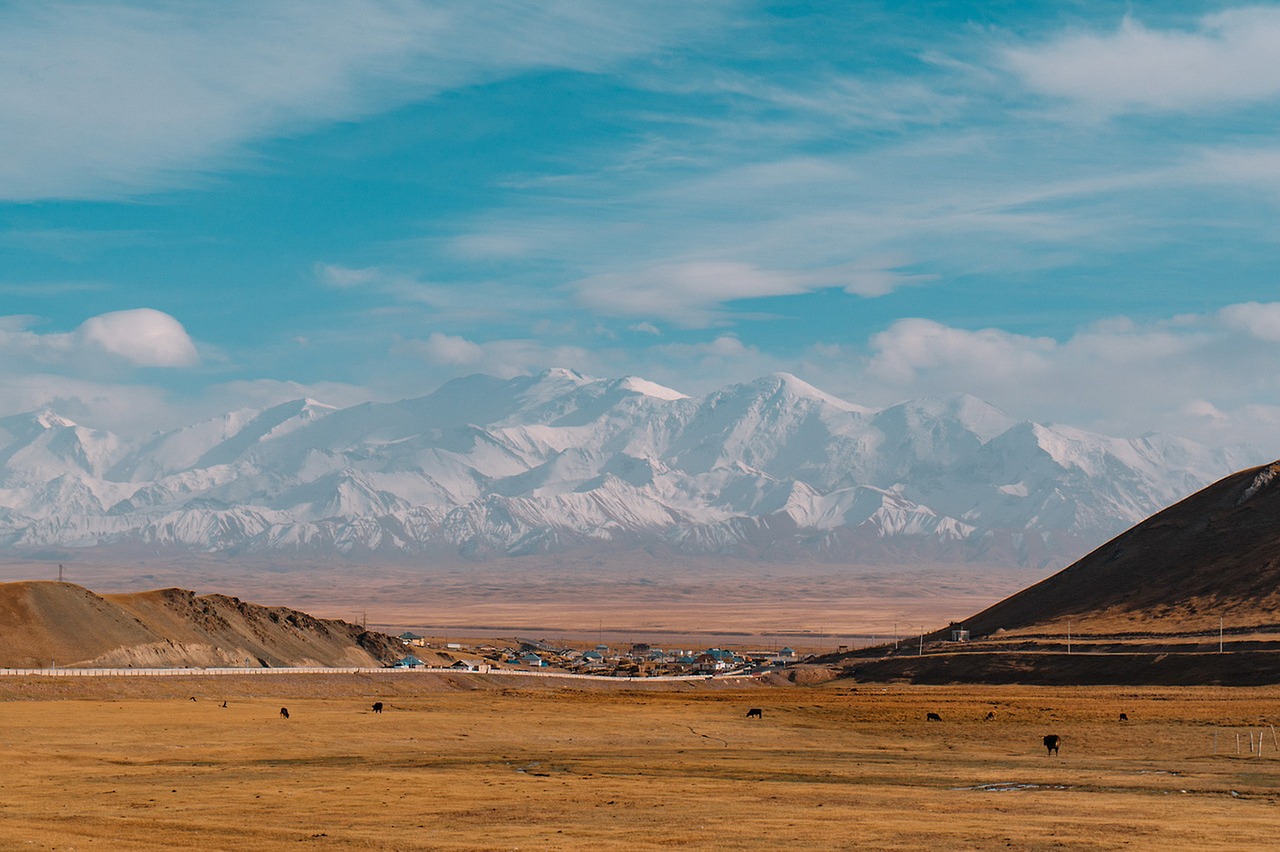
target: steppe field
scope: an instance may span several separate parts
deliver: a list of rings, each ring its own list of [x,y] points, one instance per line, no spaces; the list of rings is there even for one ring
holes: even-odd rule
[[[588,684],[498,676],[411,674],[0,679],[0,849],[529,849],[1258,849],[1276,846],[1280,825],[1280,755],[1268,719],[1279,710],[1280,688],[928,687],[831,682],[814,686],[690,684]],[[1050,732],[1063,736],[1060,757],[1047,756],[1040,739]],[[1264,742],[1261,757],[1249,753],[1249,730]],[[763,719],[745,718],[749,708],[761,708]]]

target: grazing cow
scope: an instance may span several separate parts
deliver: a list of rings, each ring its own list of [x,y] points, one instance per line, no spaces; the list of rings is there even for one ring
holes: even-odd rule
[[[746,718],[758,718],[762,719],[762,708],[752,708],[747,711]]]
[[[1123,722],[1127,722],[1128,718],[1127,713],[1121,712],[1119,715],[1119,721]]]
[[[376,714],[381,714],[384,706],[382,702],[375,702],[372,706],[372,711]]]
[[[227,708],[227,702],[224,700],[221,705],[222,708]]]
[[[985,717],[985,721],[993,721],[996,717],[994,711],[989,711]]]
[[[286,720],[290,718],[289,710],[285,707],[280,708],[280,714],[281,718]]]
[[[941,718],[939,714],[934,712],[928,712],[926,716],[926,722],[942,722]]]
[[[1043,743],[1047,750],[1047,756],[1051,754],[1055,755],[1059,754],[1059,748],[1061,739],[1059,735],[1052,735],[1046,735],[1043,739]]]
[[[191,698],[190,696],[190,701],[195,702],[197,701],[197,698],[193,696]]]

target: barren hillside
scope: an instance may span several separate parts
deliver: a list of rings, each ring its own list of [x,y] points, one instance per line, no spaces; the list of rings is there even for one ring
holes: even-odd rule
[[[100,596],[75,584],[52,582],[0,583],[0,667],[51,666],[286,666],[291,665],[376,666],[397,656],[396,640],[340,620],[322,620],[288,608],[260,606],[222,595],[199,595],[180,589]]]
[[[1204,631],[1217,632],[1220,617],[1226,630],[1235,635],[1253,629],[1269,634],[1280,625],[1280,462],[1235,473],[1147,519],[1054,575],[982,611],[965,622],[975,638],[998,634],[1009,638],[1036,633],[1063,633],[1069,625],[1074,635],[1130,633],[1172,634]]]

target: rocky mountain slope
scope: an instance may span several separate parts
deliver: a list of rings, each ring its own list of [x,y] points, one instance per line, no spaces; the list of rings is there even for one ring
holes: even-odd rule
[[[57,548],[159,547],[214,552],[318,555],[435,554],[479,558],[591,548],[645,548],[674,553],[725,553],[772,560],[819,559],[839,562],[968,561],[1039,566],[1061,564],[1246,461],[1181,439],[1152,435],[1127,440],[1017,420],[975,398],[961,395],[912,401],[874,411],[836,398],[788,374],[777,374],[695,398],[635,377],[605,381],[558,369],[505,381],[482,375],[456,380],[423,398],[338,409],[305,399],[262,410],[243,410],[132,444],[47,411],[0,419],[0,546],[12,553],[48,553]]]
[[[78,585],[57,582],[0,582],[0,667],[70,667],[351,666],[376,667],[399,658],[404,652],[397,640],[342,621],[316,619],[302,612],[280,607],[264,607],[221,595],[200,595],[180,589],[100,596]]]

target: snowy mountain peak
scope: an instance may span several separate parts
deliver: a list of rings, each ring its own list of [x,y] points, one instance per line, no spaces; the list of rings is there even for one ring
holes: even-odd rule
[[[788,372],[777,372],[748,383],[745,387],[757,392],[789,399],[798,399],[817,402],[846,411],[866,412],[866,409],[829,394]]]
[[[376,552],[462,553],[471,558],[576,547],[649,548],[854,561],[976,559],[1037,565],[1064,561],[1248,461],[1180,439],[1147,436],[1131,440],[1017,420],[963,393],[910,401],[874,411],[842,400],[784,372],[694,398],[636,376],[602,380],[561,368],[506,380],[480,375],[454,380],[423,398],[336,408],[308,399],[237,411],[130,445],[44,411],[0,419],[0,544],[13,549],[137,545],[219,550],[357,554]]]
[[[889,407],[876,414],[877,421],[887,423],[892,420],[900,420],[903,429],[919,430],[932,424],[947,423],[959,426],[976,436],[980,441],[985,442],[1007,431],[1018,424],[1016,420],[997,408],[976,397],[960,393],[921,398],[900,403]]]
[[[33,419],[37,423],[42,427],[46,429],[63,428],[68,428],[75,427],[77,424],[51,410],[46,408],[36,413]]]
[[[50,430],[76,427],[77,424],[46,407],[32,412],[0,418],[0,430],[14,436],[32,436],[38,433]]]
[[[644,379],[632,376],[628,376],[616,381],[615,386],[620,390],[630,392],[658,399],[669,400],[688,399],[687,395],[675,390]]]
[[[336,406],[330,405],[308,397],[298,400],[299,406],[299,413],[305,413],[311,416],[322,416],[333,411],[338,410]]]

